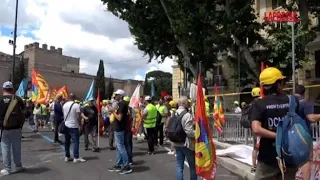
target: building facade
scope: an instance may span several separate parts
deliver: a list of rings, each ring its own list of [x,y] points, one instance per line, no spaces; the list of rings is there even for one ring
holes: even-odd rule
[[[95,76],[89,75],[84,73],[80,73],[80,58],[63,55],[63,49],[52,46],[48,47],[45,43],[40,48],[40,44],[36,42],[24,46],[24,51],[20,53],[19,57],[20,57],[26,61],[28,76],[31,77],[32,71],[34,68],[42,75],[47,82],[51,88],[55,88],[59,89],[63,86],[67,86],[69,91],[74,93],[80,97],[83,97],[87,92]],[[9,80],[11,72],[12,66],[12,56],[0,52],[0,78],[1,82]],[[123,89],[128,95],[132,95],[138,83],[143,85],[143,81],[114,79],[113,77],[112,81],[114,85],[114,89]],[[105,77],[106,85],[107,85],[111,79]],[[144,92],[142,86],[140,92]]]
[[[207,78],[206,76],[207,84],[208,94],[213,96],[214,92],[214,83],[217,82],[217,78],[223,79],[221,80],[227,83],[221,83],[219,87],[219,93],[223,93],[226,94],[231,93],[223,98],[226,107],[232,107],[233,101],[237,100],[241,100],[250,98],[251,94],[243,95],[236,95],[232,95],[232,93],[239,92],[244,92],[251,91],[251,87],[243,87],[239,88],[235,80],[232,76],[236,69],[226,58],[222,57],[222,63],[216,65],[217,69],[207,73]],[[309,56],[310,61],[304,65],[302,69],[296,69],[296,82],[303,85],[308,86],[307,87],[311,85],[320,84],[320,33],[319,36],[312,42],[307,45],[307,49]],[[264,14],[266,13],[278,11],[283,11],[283,8],[279,5],[284,1],[291,1],[289,0],[255,0],[254,8],[257,16],[257,20],[262,23],[264,20]],[[177,63],[176,63],[172,66],[173,70],[173,77],[172,86],[173,98],[177,100],[179,97],[179,84],[183,84],[184,75]],[[309,100],[320,104],[320,88],[306,88],[306,96]],[[310,17],[313,26],[319,26],[318,18]]]

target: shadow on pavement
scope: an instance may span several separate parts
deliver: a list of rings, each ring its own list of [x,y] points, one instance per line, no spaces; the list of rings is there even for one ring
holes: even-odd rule
[[[52,147],[54,148],[41,149],[33,150],[35,151],[42,152],[51,151],[55,151],[55,152],[62,149],[59,147]]]
[[[147,155],[147,152],[144,152],[141,151],[137,152],[133,152],[133,157],[138,156],[142,156]]]
[[[157,151],[156,149],[155,154],[167,154],[169,152],[166,150],[161,150]]]
[[[150,170],[150,168],[146,166],[135,166],[133,167],[132,168],[133,172],[144,172]]]
[[[145,163],[145,161],[143,160],[136,160],[138,161],[134,161],[133,163],[134,167],[136,165],[141,165]]]
[[[92,156],[88,157],[83,157],[83,159],[85,159],[87,161],[97,160],[100,158],[97,156]]]
[[[28,168],[28,169],[20,173],[29,174],[39,174],[44,173],[50,171],[50,169],[46,167],[31,167],[33,168]]]
[[[33,134],[29,136],[25,136],[25,138],[29,138],[40,139],[42,137],[38,134]]]
[[[26,138],[22,139],[22,142],[31,142],[35,140],[30,139],[24,139]]]

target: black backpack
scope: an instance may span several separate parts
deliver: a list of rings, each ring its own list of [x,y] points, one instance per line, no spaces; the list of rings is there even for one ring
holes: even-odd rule
[[[186,139],[187,136],[182,126],[182,125],[181,121],[183,117],[183,116],[189,111],[185,110],[180,113],[181,114],[174,113],[168,123],[168,127],[166,131],[166,134],[167,136],[171,142],[180,143],[184,143]]]
[[[12,96],[10,102],[6,103],[4,102],[9,100],[9,98],[6,98],[2,97],[0,102],[4,104],[8,104],[8,110],[7,108],[5,115],[10,107],[11,101],[15,101],[16,102],[14,106],[13,104],[12,107],[11,112],[9,109],[9,115],[7,121],[4,117],[3,125],[2,123],[3,128],[8,129],[15,129],[22,128],[25,118],[24,110],[21,104],[23,103],[22,99],[16,96]]]
[[[249,105],[248,107],[242,109],[241,120],[240,118],[240,123],[242,127],[247,129],[251,128],[251,122],[250,117],[252,106],[253,105]]]

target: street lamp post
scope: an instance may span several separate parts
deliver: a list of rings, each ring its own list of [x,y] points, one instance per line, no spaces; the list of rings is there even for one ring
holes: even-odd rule
[[[17,30],[17,26],[18,10],[18,6],[19,0],[16,0],[15,18],[14,29],[13,45],[13,55],[12,70],[11,82],[14,84],[15,68],[16,52],[16,46]]]

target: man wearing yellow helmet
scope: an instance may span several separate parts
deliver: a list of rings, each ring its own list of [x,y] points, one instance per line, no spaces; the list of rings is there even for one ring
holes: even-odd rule
[[[256,101],[252,106],[251,121],[252,119],[252,130],[256,135],[261,137],[260,142],[257,167],[255,177],[255,179],[266,179],[281,178],[281,172],[277,160],[277,154],[275,144],[275,140],[277,127],[280,120],[285,117],[289,109],[289,99],[287,95],[283,93],[283,88],[285,84],[285,78],[282,74],[278,69],[273,67],[270,67],[263,70],[260,75],[259,80],[264,89],[265,97]],[[284,179],[295,179],[297,168],[289,168],[287,167],[284,173]]]

